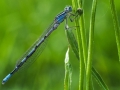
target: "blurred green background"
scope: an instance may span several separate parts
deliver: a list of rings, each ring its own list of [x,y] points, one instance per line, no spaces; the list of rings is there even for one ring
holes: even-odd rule
[[[2,83],[2,79],[9,73],[13,70],[17,62],[20,58],[26,51],[37,39],[42,33],[52,22],[54,18],[57,14],[63,10],[66,5],[71,5],[71,1],[69,0],[0,0],[0,80]],[[68,45],[67,37],[66,37],[64,28],[64,24],[65,23],[61,24],[57,30],[53,32],[50,36],[45,49],[41,55],[29,68],[17,73],[4,85],[0,85],[0,90],[63,90],[64,88],[64,59],[65,55]],[[108,86],[110,90],[120,90],[120,65],[118,59],[114,30],[112,18],[110,10],[109,0],[101,0],[99,1],[98,1],[96,18],[95,29],[94,53],[93,60],[93,65],[102,77]],[[72,65],[73,70],[72,83],[72,90],[78,90],[79,74],[79,62],[74,55],[72,51],[70,53],[70,61]],[[85,0],[84,3],[84,9],[83,7],[85,18],[85,25],[87,33],[87,37],[88,37],[90,13],[91,9],[92,0]],[[119,6],[120,1],[116,0],[115,2],[117,13],[118,18],[120,21],[120,4]],[[102,90],[102,88],[98,85],[96,81],[94,79],[94,85],[97,90]],[[74,26],[74,24],[71,25]]]

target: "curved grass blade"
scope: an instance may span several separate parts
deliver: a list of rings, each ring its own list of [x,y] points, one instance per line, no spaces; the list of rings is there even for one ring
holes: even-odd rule
[[[68,49],[66,53],[65,60],[65,72],[64,85],[64,90],[71,90],[71,86],[72,78],[72,70],[71,65],[69,61],[69,46]]]
[[[114,0],[110,0],[110,6],[111,4],[110,8],[111,6],[111,10],[113,21],[114,27],[116,40],[118,52],[119,60],[120,62],[120,30],[118,20],[116,13],[114,2]]]
[[[101,87],[105,90],[109,90],[107,86],[100,75],[95,69],[96,68],[92,67],[92,74],[93,76]]]
[[[81,19],[77,19],[75,22],[76,26],[81,26],[77,28],[76,32],[77,36],[76,34],[77,37],[78,45],[79,54],[78,52],[80,61],[79,64],[80,62],[80,66],[79,69],[80,67],[79,76],[79,90],[83,90],[84,86],[85,82],[84,84],[84,80],[85,74],[84,73],[86,66],[87,55],[86,51],[87,53],[86,39],[85,31],[84,24],[84,14],[79,18]],[[84,0],[72,0],[72,5],[75,10],[77,10],[77,8],[82,8],[83,3],[81,2]]]
[[[66,33],[68,40],[69,43],[72,48],[72,49],[78,60],[79,60],[79,53],[77,52],[79,52],[78,48],[78,44],[74,35],[72,31],[73,30],[66,30]]]
[[[74,53],[78,60],[79,60],[79,55],[78,48],[78,44],[74,35],[72,31],[73,30],[66,30],[66,34],[67,34],[68,41]],[[92,68],[92,75],[103,89],[105,90],[109,90],[107,86],[100,75],[99,74],[94,68],[93,66]]]
[[[90,90],[91,84],[91,75],[92,77],[91,73],[92,75],[92,69],[91,71],[92,67],[92,63],[93,57],[92,59],[93,55],[93,50],[94,36],[94,32],[95,20],[96,12],[97,4],[97,0],[93,0],[91,13],[90,24],[89,37],[88,50],[88,56],[87,61],[86,74],[86,90]]]

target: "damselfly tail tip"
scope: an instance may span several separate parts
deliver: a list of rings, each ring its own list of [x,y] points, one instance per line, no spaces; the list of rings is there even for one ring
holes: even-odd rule
[[[3,79],[2,84],[5,84],[9,79],[9,78],[13,75],[9,74]]]
[[[2,81],[2,85],[6,84],[4,83],[6,82]]]

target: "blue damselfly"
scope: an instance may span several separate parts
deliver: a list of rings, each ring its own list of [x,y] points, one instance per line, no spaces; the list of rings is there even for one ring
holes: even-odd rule
[[[43,45],[42,45],[46,39],[46,37],[47,39],[49,35],[55,30],[56,30],[59,25],[65,20],[66,24],[65,22],[65,28],[67,29],[69,28],[67,24],[67,19],[69,18],[71,22],[78,16],[82,14],[82,9],[78,9],[75,13],[72,13],[72,7],[70,6],[66,6],[64,9],[64,11],[58,14],[55,18],[53,22],[46,31],[33,45],[24,55],[20,60],[20,63],[18,63],[12,72],[11,72],[3,79],[2,84],[4,84],[8,81],[11,76],[19,70],[22,69],[20,68],[26,64],[24,63],[28,63],[26,62],[30,60],[35,60],[38,55],[40,55],[40,52],[42,52],[42,49],[41,49]],[[70,17],[73,16],[73,18]]]

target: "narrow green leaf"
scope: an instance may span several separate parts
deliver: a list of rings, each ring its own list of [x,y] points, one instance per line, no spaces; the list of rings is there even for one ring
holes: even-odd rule
[[[67,34],[68,41],[74,53],[78,60],[79,60],[79,55],[78,48],[78,44],[74,35],[72,31],[73,30],[66,30],[66,34]],[[99,74],[94,68],[93,66],[92,69],[92,74],[93,76],[99,84],[104,90],[109,90],[107,86],[100,75]]]
[[[81,30],[79,34],[81,34],[81,41],[83,50],[84,58],[85,61],[84,61],[86,65],[87,59],[86,61],[87,57],[87,47],[86,43],[87,45],[86,41],[86,37],[84,25],[84,14],[83,14],[80,20],[81,23],[76,25],[76,26],[79,25],[81,29],[79,30]],[[72,49],[78,60],[79,60],[79,53],[78,44],[76,38],[75,38],[73,33],[72,30],[67,30],[66,32],[69,43]],[[92,75],[103,89],[104,90],[109,90],[107,86],[100,75],[99,74],[94,68],[93,66],[92,68]],[[82,7],[82,0],[72,0],[72,5],[75,11],[77,8],[78,7]],[[79,3],[80,1],[80,5]],[[77,42],[77,46],[76,44]],[[81,61],[81,58],[80,59]]]
[[[69,43],[72,48],[72,49],[78,60],[79,60],[79,54],[78,51],[79,53],[78,48],[78,44],[74,35],[72,31],[73,30],[66,30],[66,33],[68,40]]]
[[[96,8],[97,4],[97,0],[93,0],[91,14],[90,27],[89,34],[89,38],[88,51],[88,57],[87,62],[86,75],[86,90],[90,90],[91,84],[91,77],[92,71],[91,73],[92,65],[92,61],[93,57],[92,59],[93,53],[93,48],[94,34],[94,30],[95,20]]]
[[[114,2],[114,0],[110,0],[110,4],[111,10],[113,21],[115,33],[116,40],[118,52],[119,60],[120,62],[120,30],[117,16],[115,7]]]
[[[76,30],[78,45],[78,49],[79,53],[78,53],[80,61],[80,68],[79,81],[79,90],[83,90],[84,88],[83,89],[84,85],[84,78],[85,74],[84,76],[85,68],[85,62],[84,57],[83,44],[83,34],[82,36],[83,32],[81,34],[81,30],[84,31],[83,28],[83,23],[81,23],[82,21],[79,22],[79,19],[75,20],[75,22],[76,26],[80,26],[81,27],[77,27]],[[76,10],[79,8],[81,8],[81,6],[79,6],[83,4],[78,4],[82,2],[82,0],[72,0],[72,5],[75,11]],[[81,15],[80,20],[82,19],[83,21],[82,17]]]
[[[72,78],[72,70],[71,65],[69,61],[69,47],[66,53],[65,60],[65,72],[64,85],[64,90],[71,90],[71,86]]]
[[[95,69],[95,68],[92,67],[92,74],[93,76],[101,87],[105,90],[109,90],[107,86],[100,75]]]

